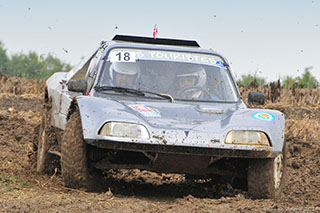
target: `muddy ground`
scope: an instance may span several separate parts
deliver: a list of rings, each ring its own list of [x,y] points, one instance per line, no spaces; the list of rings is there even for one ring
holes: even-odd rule
[[[39,124],[42,105],[42,101],[39,96],[25,95],[16,95],[0,94],[0,212],[138,212],[258,212],[286,210],[291,211],[320,211],[320,107],[305,108],[290,106],[283,106],[276,104],[267,106],[283,111],[287,118],[286,137],[289,148],[288,154],[287,183],[280,199],[252,199],[246,191],[232,188],[228,183],[214,183],[204,180],[194,182],[186,181],[183,175],[169,174],[158,174],[144,171],[132,170],[113,171],[108,179],[108,185],[99,193],[89,193],[82,190],[73,190],[64,187],[59,172],[52,175],[38,175],[30,165],[29,158],[32,151],[32,144],[35,137],[35,127]]]

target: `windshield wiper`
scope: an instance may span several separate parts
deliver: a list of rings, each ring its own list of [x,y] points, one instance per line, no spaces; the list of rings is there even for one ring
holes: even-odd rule
[[[104,86],[97,86],[93,88],[97,91],[108,91],[108,90],[117,92],[122,93],[128,93],[137,95],[141,96],[145,96],[145,94],[144,93],[137,90],[128,88],[120,87]]]
[[[175,102],[174,101],[173,97],[169,94],[163,94],[147,91],[142,91],[134,89],[121,87],[103,86],[97,86],[93,88],[97,91],[109,91],[107,90],[123,93],[127,93],[145,97],[145,94],[150,94],[158,96],[170,100],[171,103]]]

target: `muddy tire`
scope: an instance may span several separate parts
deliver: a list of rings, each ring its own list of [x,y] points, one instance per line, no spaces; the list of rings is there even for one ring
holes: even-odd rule
[[[248,175],[247,179],[248,183],[248,191],[250,195],[254,198],[276,198],[280,197],[285,181],[286,171],[286,144],[284,144],[283,152],[274,158],[264,159],[255,159],[250,161],[248,169]]]
[[[71,116],[69,120],[66,125],[66,129],[61,142],[61,162],[62,176],[65,186],[76,189],[80,188],[84,188],[89,191],[95,191],[99,190],[101,182],[101,174],[97,171],[89,173],[88,161],[87,152],[87,145],[83,138],[82,127],[80,113],[76,110]]]
[[[48,152],[50,148],[54,146],[57,142],[56,140],[54,131],[51,125],[51,105],[47,103],[46,103],[44,107],[44,111],[42,117],[41,123],[39,127],[38,141],[37,146],[37,152],[36,156],[37,156],[36,170],[37,172],[42,174],[47,173],[51,173],[54,169],[52,165],[51,164],[53,160],[53,156]]]

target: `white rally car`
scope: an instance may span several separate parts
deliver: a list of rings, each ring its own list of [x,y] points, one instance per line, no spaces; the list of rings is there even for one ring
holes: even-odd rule
[[[210,49],[201,49],[196,41],[117,35],[109,42],[102,42],[95,52],[68,73],[57,72],[47,80],[45,91],[45,111],[41,125],[37,147],[37,171],[41,173],[48,171],[55,155],[61,165],[62,176],[66,186],[75,188],[82,187],[91,188],[97,185],[99,173],[112,169],[140,169],[158,172],[186,174],[186,177],[193,175],[204,177],[229,176],[244,180],[245,187],[253,197],[271,198],[279,196],[284,182],[286,157],[284,136],[285,128],[285,117],[280,111],[261,109],[250,109],[244,104],[227,60],[220,54]],[[264,102],[263,94],[251,92],[248,102]]]

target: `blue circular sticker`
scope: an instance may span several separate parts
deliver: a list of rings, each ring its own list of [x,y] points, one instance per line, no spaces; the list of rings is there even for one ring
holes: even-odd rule
[[[274,115],[271,114],[266,112],[259,112],[252,115],[252,117],[256,119],[268,121],[271,121],[275,119]]]

